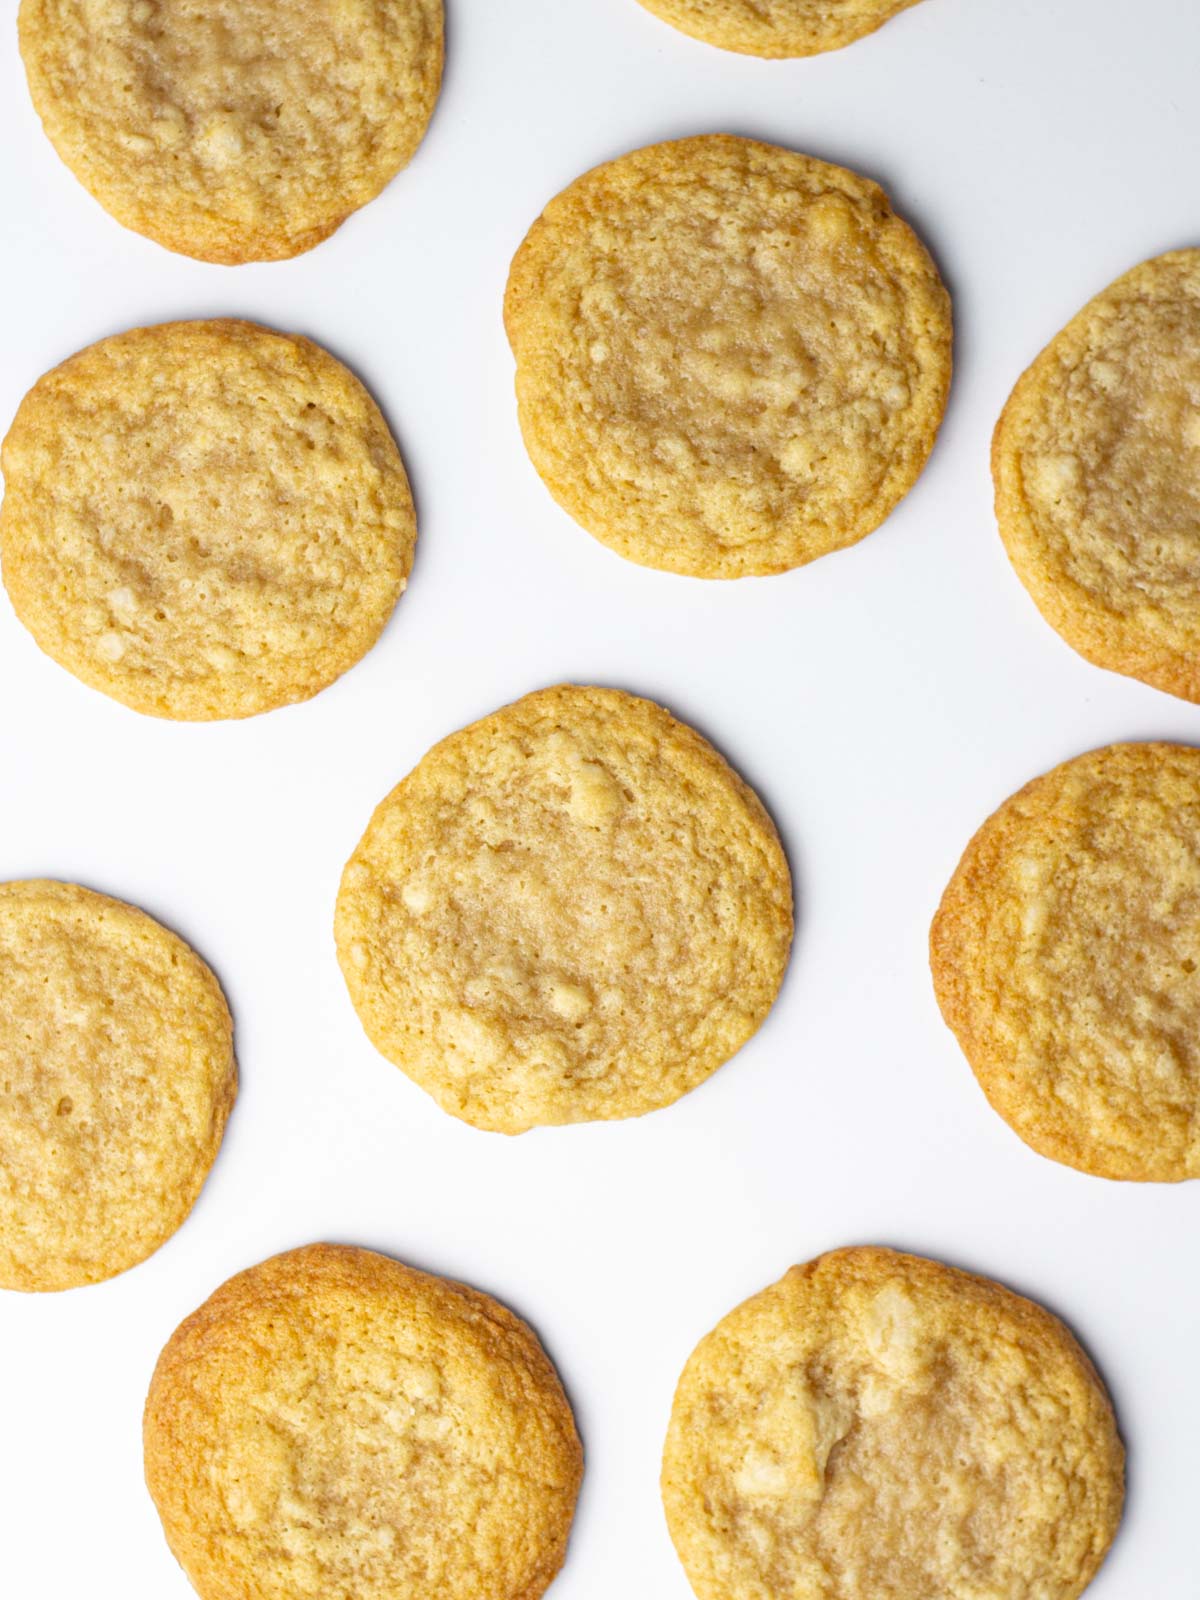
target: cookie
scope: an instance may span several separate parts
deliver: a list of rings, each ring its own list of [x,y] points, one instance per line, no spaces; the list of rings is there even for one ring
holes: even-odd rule
[[[949,299],[929,255],[877,185],[844,169],[755,141],[715,134],[645,148],[588,172],[552,201],[516,253],[507,287],[504,318],[515,359],[520,426],[533,463],[557,502],[588,531],[631,561],[706,579],[777,573],[857,542],[881,523],[918,478],[932,447],[945,405],[952,363]]]
[[[640,0],[648,10],[690,37],[732,51],[765,58],[796,58],[839,49],[872,32],[918,0]]]
[[[60,1290],[105,1280],[141,1262],[175,1233],[190,1212],[216,1156],[238,1086],[229,1010],[213,973],[182,940],[134,907],[71,884],[32,880],[0,884],[0,1288],[28,1291]]]
[[[489,1296],[361,1249],[316,1245],[284,1253],[233,1277],[179,1327],[158,1359],[143,1416],[146,1479],[172,1551],[203,1600],[427,1600],[538,1600],[563,1563],[582,1471],[582,1453],[568,1402],[553,1367],[529,1327]]]
[[[820,1256],[740,1305],[701,1341],[687,1363],[675,1396],[664,1455],[661,1487],[670,1533],[697,1596],[704,1600],[922,1600],[951,1596],[978,1600],[1076,1600],[1097,1572],[1117,1528],[1123,1503],[1123,1453],[1108,1397],[1096,1372],[1066,1327],[1043,1308],[986,1279],[884,1248],[848,1248]]]
[[[1043,616],[1068,644],[1089,661],[1191,701],[1200,701],[1200,283],[1200,249],[1176,251],[1139,265],[1095,298],[1057,335],[1018,382],[994,432],[992,462],[998,523],[1010,561]]]
[[[376,195],[411,158],[425,133],[439,91],[443,53],[443,0],[84,0],[22,0],[18,17],[20,47],[35,108],[58,155],[89,192],[123,225],[179,253],[223,265],[288,258],[312,248]]]
[[[376,405],[350,371],[312,342],[238,321],[197,321],[135,329],[92,345],[44,376],[24,398],[2,450],[6,490],[0,513],[0,567],[14,610],[44,651],[85,683],[138,711],[179,720],[243,717],[309,698],[357,662],[378,638],[408,580],[416,534],[412,499],[401,458]]]
[[[775,1000],[787,962],[792,929],[791,876],[776,832],[759,800],[703,738],[648,701],[615,690],[561,686],[529,695],[438,743],[378,807],[342,878],[336,913],[336,947],[352,1000],[371,1042],[448,1111],[481,1128],[516,1134],[535,1125],[630,1117],[667,1105],[701,1083],[755,1032]]]
[[[995,1111],[1036,1151],[1074,1168],[1113,1179],[1173,1182],[1200,1174],[1200,750],[1162,743],[1113,745],[1076,758],[1035,779],[1003,804],[973,837],[942,899],[930,936],[931,967],[939,1005]]]

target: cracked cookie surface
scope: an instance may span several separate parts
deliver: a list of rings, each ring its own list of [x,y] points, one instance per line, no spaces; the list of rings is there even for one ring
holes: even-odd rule
[[[874,31],[918,0],[640,0],[641,4],[664,21],[692,37],[727,50],[768,58],[797,58],[841,48]]]
[[[146,1477],[170,1547],[203,1600],[425,1600],[537,1600],[562,1565],[582,1472],[582,1453],[569,1406],[554,1369],[529,1327],[487,1295],[360,1249],[315,1244],[277,1256],[230,1279],[176,1331],[159,1357],[143,1417]]]
[[[343,365],[310,341],[238,321],[198,321],[136,329],[90,346],[43,377],[25,397],[3,445],[5,496],[0,511],[0,566],[14,609],[44,651],[88,685],[141,712],[177,719],[239,718],[311,697],[358,661],[377,640],[408,580],[417,531],[405,467],[382,416],[362,385]]]
[[[119,222],[176,252],[225,264],[287,258],[313,247],[377,194],[414,154],[432,114],[442,76],[443,0],[140,0],[22,0],[19,15],[20,45],[33,101],[56,152],[85,187]]]
[[[504,316],[514,356],[520,425],[532,462],[557,501],[591,534],[629,559],[656,568],[712,579],[781,572],[858,541],[881,523],[920,475],[940,424],[951,374],[950,302],[928,253],[876,184],[844,169],[747,139],[712,134],[646,148],[592,170],[550,202],[513,259]]]
[[[1066,1327],[1047,1311],[988,1280],[887,1249],[859,1246],[818,1257],[739,1306],[700,1342],[684,1368],[674,1401],[663,1460],[662,1491],[671,1536],[699,1600],[929,1600],[929,1596],[971,1596],[971,1600],[1075,1600],[1094,1576],[1114,1536],[1123,1503],[1123,1452],[1107,1395],[1094,1369]]]
[[[1200,697],[1200,249],[1175,251],[1137,266],[1096,297],[1056,336],[1018,382],[995,429],[992,460],[998,527],[1013,566],[1045,619],[1085,659],[1193,702]]]
[[[215,977],[189,946],[142,911],[75,885],[37,879],[0,884],[0,1287],[29,1291],[59,1290],[102,1281],[144,1260],[176,1231],[190,1212],[217,1154],[237,1085],[230,1014]]]
[[[930,937],[931,966],[938,1003],[992,1106],[1035,1151],[1081,1170],[1115,1179],[1175,1181],[1200,1174],[1200,749],[1146,742],[1101,748],[1054,768],[1005,801],[972,838],[941,901]]]
[[[516,1134],[538,1124],[635,1116],[668,1104],[702,1082],[755,1032],[773,1003],[786,967],[792,929],[791,880],[779,838],[760,801],[705,740],[658,706],[619,691],[562,686],[534,693],[440,742],[379,806],[343,874],[335,921],[338,953],[354,1005],[372,1042],[449,1111],[480,1127]]]

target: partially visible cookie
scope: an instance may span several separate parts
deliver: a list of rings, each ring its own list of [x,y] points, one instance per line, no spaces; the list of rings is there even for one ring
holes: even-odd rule
[[[1200,701],[1200,249],[1175,251],[1137,266],[1096,297],[1058,334],[1019,380],[994,431],[992,461],[999,529],[1012,564],[1046,620],[1085,659],[1191,701]]]
[[[1035,779],[1003,804],[972,838],[941,901],[930,936],[931,967],[939,1006],[993,1107],[1034,1150],[1080,1170],[1114,1179],[1171,1181],[1200,1176],[1200,749],[1147,742],[1110,746],[1076,758]]]
[[[93,0],[22,0],[19,13],[20,46],[34,105],[60,158],[106,210],[124,225],[179,253],[224,264],[287,258],[314,247],[379,192],[412,157],[430,120],[442,77],[443,0]]]
[[[90,346],[43,377],[25,397],[3,445],[5,495],[0,511],[0,566],[14,609],[44,651],[83,681],[138,711],[179,720],[241,717],[307,699],[352,666],[374,645],[408,580],[417,531],[404,465],[382,416],[362,385],[342,364],[310,341],[234,320],[173,323],[133,330]]]
[[[167,1240],[187,1218],[216,1156],[238,1084],[229,1011],[213,973],[183,941],[138,909],[75,885],[29,879],[0,885],[0,1287],[28,1291],[58,1290],[101,1281],[141,1262]]]
[[[950,301],[927,251],[875,183],[848,171],[778,147],[716,134],[648,147],[592,170],[552,200],[515,255],[505,298],[505,323],[514,354],[520,423],[530,458],[556,500],[597,539],[642,565],[711,579],[777,573],[854,543],[877,527],[914,483],[926,462],[943,414],[952,366]]]
[[[792,931],[791,876],[775,829],[756,796],[702,737],[650,702],[613,690],[562,686],[533,693],[440,742],[380,804],[343,874],[336,914],[337,951],[353,1003],[373,1044],[450,1112],[482,1128],[517,1134],[535,1125],[635,1116],[667,1105],[701,1083],[755,1032],[773,1003],[786,967]]]
[[[766,58],[803,57],[841,48],[872,32],[918,0],[640,0],[647,9],[689,36],[728,50]]]
[[[361,1249],[316,1245],[281,1254],[232,1278],[178,1328],[159,1357],[143,1415],[146,1480],[172,1551],[203,1600],[495,1600],[538,1600],[562,1565],[582,1472],[582,1451],[560,1381],[530,1327],[488,1296]]]
[[[676,1393],[664,1452],[662,1490],[669,1530],[699,1600],[927,1600],[949,1596],[983,1600],[1076,1600],[1095,1575],[1115,1534],[1123,1504],[1123,1452],[1106,1391],[1083,1351],[1057,1317],[991,1281],[882,1248],[849,1248],[818,1257],[742,1304],[701,1341],[687,1363]]]

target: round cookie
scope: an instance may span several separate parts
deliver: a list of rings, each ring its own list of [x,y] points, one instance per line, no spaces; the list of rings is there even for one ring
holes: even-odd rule
[[[33,880],[0,884],[0,1288],[46,1292],[99,1282],[142,1262],[177,1230],[190,1212],[216,1156],[238,1084],[229,1011],[214,975],[183,941],[136,908],[72,884]]]
[[[1139,265],[1095,298],[1057,335],[1018,382],[995,430],[992,453],[998,523],[1010,561],[1045,619],[1085,659],[1189,700],[1200,701],[1200,378],[1200,249],[1174,252]]]
[[[145,1476],[172,1551],[203,1600],[426,1600],[538,1600],[563,1563],[582,1471],[582,1453],[568,1402],[554,1370],[530,1328],[489,1296],[364,1250],[318,1244],[279,1255],[230,1279],[174,1333],[158,1360],[145,1407]]]
[[[352,373],[312,342],[235,320],[172,323],[134,330],[90,346],[40,379],[19,407],[2,452],[6,491],[0,511],[0,565],[13,608],[44,651],[88,685],[141,712],[177,719],[238,718],[307,699],[356,663],[377,640],[407,582],[417,532],[404,465],[377,407]]]
[[[875,30],[918,0],[639,0],[648,10],[687,35],[730,51],[767,58],[804,57],[844,47]]]
[[[775,1000],[786,967],[792,930],[791,876],[776,831],[758,799],[702,737],[648,701],[614,690],[561,686],[534,693],[438,743],[380,805],[343,874],[336,912],[337,951],[353,1003],[371,1041],[446,1110],[481,1128],[516,1134],[536,1125],[636,1116],[669,1104],[702,1082],[755,1032]]]
[[[1071,1167],[1112,1179],[1176,1181],[1200,1174],[1200,750],[1168,743],[1113,745],[1076,758],[1035,779],[1003,804],[972,838],[941,901],[930,936],[931,969],[939,1005],[995,1111],[1036,1151]]]
[[[101,205],[122,224],[181,254],[223,264],[284,259],[312,248],[376,195],[412,157],[430,121],[440,84],[443,52],[443,0],[94,0],[21,0],[18,37],[34,105],[59,156]]]
[[[1095,1575],[1116,1531],[1123,1503],[1123,1453],[1105,1388],[1082,1350],[1058,1318],[995,1283],[930,1261],[880,1248],[849,1248],[818,1257],[742,1304],[701,1341],[687,1363],[676,1392],[664,1454],[661,1489],[671,1537],[699,1600],[914,1600],[950,1595],[977,1600],[1075,1600]]]
[[[512,261],[504,318],[515,359],[520,424],[530,457],[554,497],[586,530],[630,560],[667,571],[714,579],[781,572],[858,541],[881,523],[916,480],[931,450],[944,410],[951,370],[951,305],[929,255],[877,185],[844,169],[751,140],[713,134],[645,148],[586,173],[549,204]]]

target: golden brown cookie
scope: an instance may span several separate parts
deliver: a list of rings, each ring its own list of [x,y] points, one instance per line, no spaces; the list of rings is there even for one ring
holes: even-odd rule
[[[230,1014],[213,973],[183,941],[138,909],[72,884],[32,880],[0,884],[0,1287],[28,1291],[59,1290],[104,1280],[144,1260],[177,1230],[188,1215],[215,1159],[237,1086]]]
[[[358,379],[312,342],[239,321],[175,322],[129,331],[87,348],[43,377],[23,400],[2,451],[6,490],[0,513],[0,563],[12,606],[43,650],[85,683],[142,712],[181,720],[242,717],[309,698],[353,665],[374,645],[407,582],[417,532],[404,465],[382,417]]]
[[[731,51],[767,58],[797,58],[838,49],[872,32],[918,0],[640,0],[648,10],[689,36]]]
[[[83,185],[119,222],[176,252],[226,265],[290,257],[313,247],[377,194],[414,155],[432,114],[442,76],[443,0],[120,0],[22,0],[19,13],[20,44],[34,105],[58,154]]]
[[[590,533],[634,562],[699,577],[722,578],[781,572],[858,541],[881,523],[919,476],[932,447],[945,405],[952,363],[949,299],[928,253],[876,184],[844,169],[745,138],[711,135],[649,147],[592,170],[554,199],[531,229],[511,265],[504,316],[515,359],[520,422],[529,455],[556,500]]]
[[[530,1328],[489,1296],[361,1249],[316,1244],[275,1257],[230,1279],[176,1330],[158,1360],[143,1416],[146,1478],[170,1547],[203,1600],[538,1600],[562,1565],[582,1472],[582,1451],[558,1376]]]
[[[1089,303],[1052,341],[1018,382],[994,432],[992,464],[1000,531],[1010,559],[1044,618],[1087,660],[1191,701],[1200,700],[1200,250],[1183,249],[1135,267]]]
[[[973,837],[942,899],[930,933],[931,968],[939,1006],[993,1107],[1033,1149],[1069,1166],[1115,1180],[1174,1181],[1200,1175],[1200,750],[1168,743],[1113,745],[1076,758],[1035,779],[1003,804]]]
[[[967,1600],[1076,1600],[1097,1571],[1117,1529],[1123,1503],[1123,1453],[1106,1391],[1067,1327],[1042,1308],[985,1279],[884,1248],[849,1248],[819,1256],[739,1306],[699,1343],[686,1365],[675,1396],[663,1462],[662,1489],[669,1530],[699,1600]]]
[[[479,1127],[515,1134],[537,1125],[635,1116],[667,1105],[701,1083],[755,1032],[773,1003],[786,967],[792,929],[791,879],[777,833],[757,797],[704,739],[654,704],[618,691],[560,685],[530,695],[438,743],[378,807],[342,878],[336,917],[337,952],[356,1009],[373,1044],[450,1112]]]

